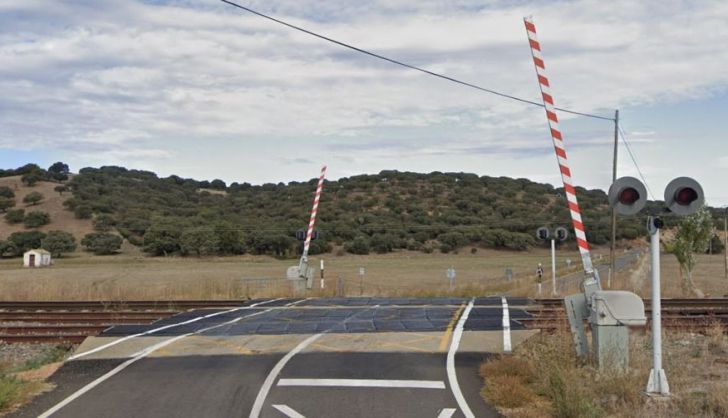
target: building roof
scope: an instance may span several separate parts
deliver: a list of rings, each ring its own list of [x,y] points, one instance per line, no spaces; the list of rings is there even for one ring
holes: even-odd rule
[[[26,251],[26,253],[25,254],[33,252],[36,253],[42,254],[46,254],[50,255],[51,253],[46,250],[42,249],[33,249]]]

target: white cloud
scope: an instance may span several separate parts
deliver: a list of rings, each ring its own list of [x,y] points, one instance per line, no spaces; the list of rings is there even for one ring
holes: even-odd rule
[[[429,161],[449,155],[504,153],[516,158],[550,153],[542,110],[521,103],[511,102],[372,59],[279,26],[218,2],[175,1],[163,6],[123,0],[58,2],[35,0],[0,4],[0,91],[0,147],[24,149],[42,148],[72,151],[91,147],[102,156],[118,159],[139,155],[150,160],[183,154],[203,142],[244,141],[248,153],[280,152],[296,164],[324,157],[353,158],[407,158],[415,155]],[[728,4],[722,0],[700,2],[699,7],[680,2],[650,2],[581,0],[554,4],[469,1],[312,1],[256,0],[251,6],[339,39],[437,71],[531,100],[539,95],[521,18],[534,13],[558,105],[594,113],[627,105],[656,104],[708,97],[728,87],[728,50],[723,45],[728,36]],[[608,145],[611,135],[608,123],[596,122],[581,133],[568,136],[570,147]],[[649,129],[629,133],[634,143],[655,143],[665,132]],[[282,138],[299,139],[273,150],[264,147],[266,142]],[[207,177],[216,177],[217,164],[209,164]]]

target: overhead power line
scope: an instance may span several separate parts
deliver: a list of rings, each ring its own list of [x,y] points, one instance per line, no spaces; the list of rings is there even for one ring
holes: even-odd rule
[[[372,57],[382,60],[410,69],[414,70],[442,79],[505,98],[536,106],[543,107],[543,103],[521,98],[480,86],[435,72],[372,52],[334,39],[314,32],[273,17],[262,13],[245,6],[226,0],[221,0],[222,2],[261,17],[301,32]],[[615,118],[560,108],[555,109],[567,113],[603,120],[614,121]]]
[[[633,153],[631,147],[621,126],[618,126],[619,133],[631,159],[640,177],[653,201],[656,200],[650,188],[648,183],[645,178]]]

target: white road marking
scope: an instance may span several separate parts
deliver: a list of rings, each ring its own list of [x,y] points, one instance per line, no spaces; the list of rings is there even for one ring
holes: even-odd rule
[[[458,322],[452,338],[451,344],[447,356],[446,363],[447,375],[451,390],[456,400],[458,405],[466,418],[475,418],[475,416],[469,407],[458,384],[455,366],[455,355],[459,347],[460,341],[462,337],[464,325],[474,304],[474,299],[473,297],[466,307]]]
[[[437,418],[451,418],[454,414],[456,411],[456,409],[454,408],[446,408],[442,410],[441,410]]]
[[[294,410],[290,407],[286,405],[280,404],[274,404],[273,407],[285,415],[289,418],[304,418],[306,417]]]
[[[268,375],[260,389],[251,410],[250,418],[258,418],[262,410],[266,398],[275,381],[283,368],[293,356],[304,349],[313,342],[322,336],[324,334],[322,333],[310,336],[300,343],[292,350],[285,355],[274,367]]]
[[[503,349],[504,353],[511,353],[512,349],[510,323],[509,310],[507,301],[505,297],[501,297],[502,301],[503,313],[502,321],[503,335]]]
[[[131,335],[118,339],[90,350],[70,356],[68,360],[74,360],[103,350],[128,340],[141,336],[154,334],[160,331],[196,322],[201,320],[241,310],[249,309],[267,303],[269,303],[281,300],[280,298],[270,300],[256,303],[249,306],[235,308],[228,310],[197,317],[181,322],[172,324],[149,330],[144,332]]]
[[[446,389],[444,381],[412,380],[399,380],[377,379],[280,379],[276,386],[298,386],[321,387],[368,387],[391,388],[410,388],[433,389]]]
[[[235,323],[243,319],[249,318],[272,311],[274,307],[245,316],[237,318],[220,324],[208,327],[168,339],[148,347],[134,354],[126,361],[88,384],[75,392],[37,417],[39,418],[46,418],[50,416],[67,405],[71,402],[120,372],[132,364],[161,348],[173,343],[183,338]],[[288,304],[285,306],[291,306],[304,301],[299,299],[299,301]]]
[[[269,373],[259,391],[252,408],[249,417],[252,418],[257,418],[259,417],[268,395],[279,374],[292,357],[304,349],[313,342],[328,332],[329,330],[324,331],[324,332],[310,336],[304,340],[295,347],[282,358],[279,361]],[[341,321],[344,323],[349,320],[366,311],[366,309]],[[375,309],[379,307],[379,305],[375,305],[370,309]]]

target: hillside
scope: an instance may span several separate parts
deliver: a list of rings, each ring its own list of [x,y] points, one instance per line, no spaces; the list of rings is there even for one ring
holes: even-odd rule
[[[463,173],[435,173],[423,174],[383,170],[380,174],[355,176],[325,183],[317,227],[322,237],[312,245],[312,253],[342,248],[351,253],[387,252],[399,249],[447,252],[466,245],[516,250],[523,250],[540,244],[533,237],[538,226],[570,226],[568,210],[561,190],[525,179],[499,178]],[[304,228],[307,222],[316,180],[261,185],[200,181],[172,176],[160,179],[155,173],[115,167],[83,168],[69,183],[74,196],[67,204],[71,210],[88,211],[111,220],[118,231],[132,243],[155,255],[175,253],[200,255],[247,253],[286,256],[296,252],[295,231]],[[609,209],[604,191],[578,188],[589,240],[595,244],[605,244],[609,237]],[[642,235],[642,218],[620,219],[619,238],[630,240]]]
[[[200,181],[173,176],[162,178],[151,172],[116,167],[84,168],[64,184],[71,190],[62,196],[53,190],[60,182],[41,180],[33,187],[25,186],[18,174],[32,172],[44,180],[62,174],[30,164],[15,170],[0,170],[0,184],[16,190],[16,209],[38,210],[50,213],[51,224],[38,228],[42,231],[58,229],[73,233],[78,241],[86,234],[94,231],[93,224],[121,235],[131,244],[151,255],[186,255],[267,254],[282,257],[300,254],[302,244],[295,239],[296,231],[306,227],[316,181],[256,185],[233,183],[227,186],[222,180]],[[361,175],[325,182],[317,225],[322,237],[312,244],[311,253],[346,251],[353,254],[384,253],[402,249],[426,252],[449,252],[465,246],[509,250],[523,250],[545,244],[535,240],[535,230],[541,226],[570,228],[570,218],[562,189],[524,179],[481,176],[465,173],[419,173],[384,171],[374,175]],[[610,212],[604,191],[577,189],[589,240],[594,245],[608,244],[610,233]],[[631,241],[644,235],[644,215],[618,219],[618,240]],[[14,232],[27,230],[23,225],[0,222],[0,241]],[[21,200],[33,190],[42,193],[46,199],[35,206],[25,207]],[[658,213],[661,202],[649,202],[646,213]],[[667,226],[674,224],[678,218],[666,217]],[[68,166],[56,163],[64,172]],[[565,244],[573,246],[573,236]]]
[[[61,195],[53,189],[60,184],[58,182],[40,181],[33,187],[26,186],[21,180],[21,176],[11,176],[9,177],[0,177],[0,187],[7,186],[15,192],[16,205],[13,209],[23,209],[27,212],[36,211],[47,212],[50,216],[50,223],[34,229],[44,232],[51,230],[62,230],[73,234],[78,241],[86,234],[93,231],[91,219],[78,219],[63,206],[63,202],[72,197],[70,192],[66,192]],[[11,224],[0,218],[0,240],[6,239],[11,233],[30,230],[21,223]],[[22,200],[31,192],[39,192],[44,196],[44,200],[35,205],[25,205]]]

